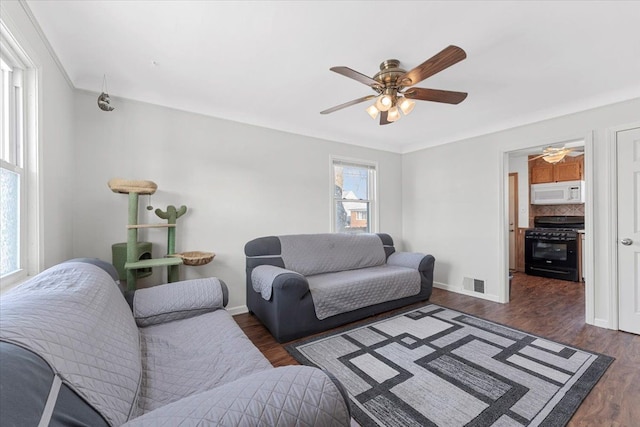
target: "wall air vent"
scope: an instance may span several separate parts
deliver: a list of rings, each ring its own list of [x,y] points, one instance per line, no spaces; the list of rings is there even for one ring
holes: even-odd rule
[[[463,277],[463,288],[466,290],[472,291],[480,293],[485,293],[485,284],[484,280],[476,279],[467,277]]]

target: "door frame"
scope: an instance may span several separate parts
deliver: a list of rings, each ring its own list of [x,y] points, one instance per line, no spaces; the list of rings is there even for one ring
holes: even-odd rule
[[[606,131],[609,148],[607,152],[609,157],[608,162],[610,174],[609,175],[609,221],[608,225],[609,245],[610,279],[609,294],[609,309],[608,328],[618,330],[619,328],[619,291],[618,262],[618,199],[617,195],[618,191],[618,187],[617,183],[618,179],[617,150],[618,146],[617,133],[635,128],[640,127],[640,122],[631,123],[607,128]]]
[[[509,155],[513,152],[525,149],[538,147],[543,148],[549,145],[584,139],[584,178],[586,183],[585,198],[585,244],[583,249],[585,253],[585,266],[583,266],[585,282],[585,323],[594,324],[595,310],[594,259],[594,244],[593,240],[594,232],[594,169],[593,164],[594,142],[594,131],[590,131],[586,134],[564,136],[521,147],[512,147],[500,150],[499,174],[500,178],[499,211],[500,230],[499,243],[499,258],[500,284],[498,301],[502,303],[508,303],[510,298],[508,273],[509,242],[508,222],[508,205],[509,201],[508,188]]]

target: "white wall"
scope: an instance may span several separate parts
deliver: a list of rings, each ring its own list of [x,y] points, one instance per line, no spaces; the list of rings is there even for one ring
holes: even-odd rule
[[[201,267],[181,267],[181,274],[187,278],[218,276],[230,286],[230,308],[245,306],[245,261],[243,249],[246,242],[259,236],[298,233],[330,232],[331,181],[330,156],[335,155],[378,162],[380,212],[379,219],[380,229],[401,240],[401,155],[291,134],[113,97],[114,112],[102,112],[96,105],[97,94],[78,91],[75,98],[76,116],[77,172],[74,224],[75,235],[74,248],[75,256],[88,256],[111,260],[111,244],[126,241],[127,196],[111,192],[107,186],[109,178],[148,179],[157,183],[160,189],[151,198],[152,206],[165,209],[168,204],[188,206],[189,212],[178,220],[177,251],[197,250],[212,251],[218,254],[212,263]],[[147,232],[147,240],[154,242],[154,256],[162,256],[166,248],[166,230],[154,229]],[[140,220],[150,222],[162,222],[144,208],[148,202],[146,196],[141,200]],[[162,278],[155,276],[141,281],[142,286],[166,281],[165,270]]]
[[[153,179],[161,188],[151,201],[155,207],[186,204],[191,211],[179,221],[178,250],[212,250],[218,254],[213,263],[201,268],[183,267],[184,277],[218,276],[229,283],[231,290],[230,308],[244,306],[244,270],[243,243],[260,235],[327,231],[329,227],[329,155],[338,155],[380,162],[380,231],[389,232],[404,249],[433,253],[437,259],[435,281],[459,291],[464,277],[485,279],[487,298],[498,299],[502,264],[498,250],[502,225],[500,218],[503,152],[581,138],[594,131],[594,274],[596,323],[606,326],[610,313],[609,309],[612,239],[607,234],[609,221],[608,196],[611,184],[609,127],[637,121],[640,99],[634,100],[411,153],[400,155],[285,133],[114,98],[116,110],[108,114],[97,109],[94,94],[72,90],[27,13],[18,2],[7,0],[0,3],[2,19],[40,68],[40,136],[42,264],[44,268],[74,256],[94,256],[110,260],[110,245],[125,240],[127,197],[110,192],[105,183],[112,177]],[[165,246],[165,233],[153,229],[147,237],[156,244],[157,256]]]
[[[39,267],[46,268],[73,257],[73,235],[72,213],[74,176],[73,172],[75,163],[74,152],[74,91],[41,37],[39,31],[19,2],[13,1],[1,1],[1,18],[18,42],[38,68],[39,102],[39,164],[41,185],[40,192],[40,223],[42,239]]]
[[[476,296],[498,300],[500,293],[499,285],[503,276],[499,239],[504,232],[500,217],[501,199],[505,176],[501,176],[504,152],[561,141],[583,138],[595,130],[593,155],[594,173],[594,250],[595,323],[604,326],[609,325],[610,308],[610,267],[609,256],[612,249],[612,240],[607,232],[610,219],[609,190],[611,184],[610,143],[607,138],[607,128],[638,121],[640,107],[640,98],[628,101],[499,132],[403,155],[403,235],[408,249],[429,250],[436,258],[435,281],[444,286],[460,291],[464,276],[485,280],[485,294]]]
[[[528,157],[525,153],[524,155],[510,155],[509,162],[509,173],[517,173],[518,179],[518,228],[529,228],[529,176],[528,178],[529,166]]]

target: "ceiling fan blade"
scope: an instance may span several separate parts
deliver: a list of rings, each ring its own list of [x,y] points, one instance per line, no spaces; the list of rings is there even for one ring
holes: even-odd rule
[[[328,114],[347,107],[363,102],[373,99],[377,96],[374,95],[370,95],[350,101],[333,107],[320,112],[320,114]]]
[[[449,67],[466,58],[466,52],[458,46],[450,45],[434,56],[406,73],[398,78],[398,81],[408,80],[406,84],[403,83],[404,86],[411,86]]]
[[[372,87],[376,86],[380,86],[380,83],[367,76],[352,69],[344,66],[338,66],[334,67],[331,67],[330,70],[342,75],[350,78]]]
[[[386,125],[391,123],[393,122],[388,121],[388,111],[381,111],[380,114],[380,125]]]
[[[541,154],[543,155],[539,155],[535,157],[529,159],[529,161],[537,160],[537,159],[547,156],[547,154]]]
[[[467,98],[467,93],[451,91],[422,88],[410,88],[403,93],[406,98],[445,103],[454,104],[458,104]]]

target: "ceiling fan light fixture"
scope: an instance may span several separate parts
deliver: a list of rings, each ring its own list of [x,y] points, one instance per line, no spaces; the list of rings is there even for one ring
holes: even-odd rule
[[[458,46],[450,45],[438,53],[407,72],[400,65],[400,61],[396,59],[389,59],[380,64],[380,71],[371,77],[345,66],[333,66],[329,70],[364,84],[374,91],[376,95],[365,96],[333,107],[320,112],[320,114],[328,114],[359,103],[374,99],[374,105],[366,109],[367,113],[373,118],[380,118],[380,125],[387,125],[398,120],[402,114],[407,115],[413,110],[416,101],[427,101],[451,104],[458,104],[467,98],[468,93],[415,87],[414,85],[444,70],[466,58],[466,52]]]
[[[400,119],[400,113],[398,107],[394,106],[388,110],[387,120],[390,122],[394,122]]]
[[[414,109],[415,105],[415,101],[409,99],[404,97],[400,97],[398,100],[397,104],[398,106],[405,115],[408,115]]]
[[[379,111],[387,111],[392,107],[393,103],[393,99],[390,95],[384,94],[378,97],[376,101],[375,106]]]
[[[375,120],[377,117],[379,113],[378,107],[377,109],[375,105],[370,105],[366,110],[369,115]]]
[[[557,163],[564,159],[566,152],[562,151],[563,152],[549,154],[542,157],[546,162],[553,164]]]

